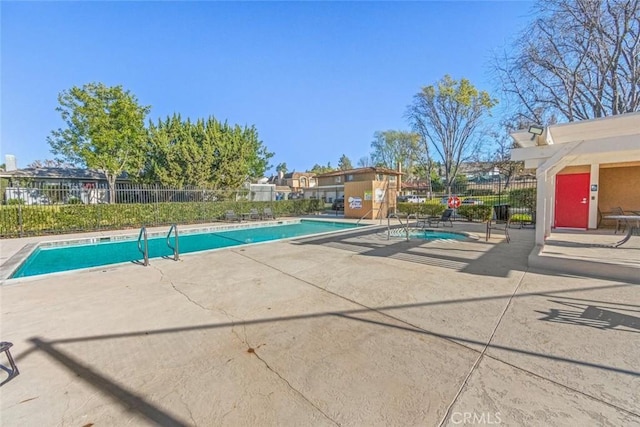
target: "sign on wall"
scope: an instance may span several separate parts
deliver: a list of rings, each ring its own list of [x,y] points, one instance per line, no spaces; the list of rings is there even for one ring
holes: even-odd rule
[[[375,202],[378,203],[382,203],[384,199],[384,190],[380,188],[376,188],[375,191]]]
[[[348,200],[350,209],[361,209],[362,207],[362,198],[358,197],[349,197]]]
[[[365,201],[369,201],[372,200],[372,192],[369,190],[368,190],[364,192],[364,199]]]

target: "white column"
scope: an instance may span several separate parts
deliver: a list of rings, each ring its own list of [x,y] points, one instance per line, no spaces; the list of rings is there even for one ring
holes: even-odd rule
[[[590,182],[589,205],[589,214],[588,229],[597,229],[598,225],[598,196],[600,188],[599,187],[599,163],[593,164],[592,162],[590,173]],[[593,191],[594,187],[597,190]]]
[[[547,215],[548,209],[546,197],[547,185],[547,180],[546,171],[539,169],[536,174],[537,182],[536,207],[536,220],[535,243],[538,245],[544,245],[545,235],[547,225]]]

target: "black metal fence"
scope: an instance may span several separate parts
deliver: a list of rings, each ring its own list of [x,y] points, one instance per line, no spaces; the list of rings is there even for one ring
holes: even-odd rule
[[[450,192],[441,187],[434,187],[434,191],[430,192],[426,184],[412,185],[408,183],[403,184],[403,197],[408,197],[407,201],[421,201],[419,202],[438,200],[446,204],[448,197],[457,197],[464,204],[508,204],[523,205],[519,207],[528,207],[535,202],[535,196],[537,185],[535,178],[526,178],[506,180],[502,177],[496,176],[495,178],[479,181],[459,183],[451,187]],[[526,194],[528,197],[521,196]]]
[[[224,217],[226,211],[247,212],[253,208],[262,209],[268,206],[278,216],[306,214],[327,208],[321,200],[309,199],[296,199],[288,200],[271,185],[253,185],[249,188],[235,189],[217,189],[188,187],[179,189],[155,185],[118,184],[112,195],[107,185],[49,184],[27,184],[20,187],[6,187],[2,193],[2,204],[0,208],[0,237],[18,237],[34,235],[140,227],[142,225],[157,226],[175,223],[202,223],[215,221]],[[448,204],[450,196],[458,199],[460,207],[480,205],[509,205],[517,211],[535,212],[536,183],[534,179],[512,181],[507,185],[501,178],[487,182],[477,183],[471,182],[453,187],[450,194],[444,190],[428,194],[424,188],[404,188],[402,193],[416,195],[419,202]]]
[[[82,186],[72,185],[32,184],[27,186],[5,188],[3,203],[0,207],[0,237],[18,237],[35,235],[131,228],[145,226],[158,226],[176,223],[203,223],[221,220],[230,209],[240,213],[256,208],[261,211],[268,206],[277,216],[298,215],[316,211],[320,208],[318,200],[280,200],[283,196],[276,192],[273,186],[253,186],[249,188],[220,190],[216,189],[187,187],[179,189],[153,185],[136,185],[132,184],[118,185],[112,195],[106,186]]]

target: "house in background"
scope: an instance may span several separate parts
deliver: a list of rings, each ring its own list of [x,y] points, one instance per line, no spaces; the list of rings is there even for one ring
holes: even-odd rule
[[[535,169],[537,181],[536,228],[536,244],[543,245],[545,238],[549,236],[552,228],[596,229],[600,219],[614,208],[619,207],[625,211],[640,211],[640,112],[570,123],[553,125],[543,128],[532,127],[510,134],[520,148],[512,149],[511,160],[524,161],[526,169]]]
[[[391,212],[395,212],[396,206],[396,199],[400,191],[402,173],[391,169],[379,167],[368,167],[346,170],[341,170],[317,175],[318,182],[317,197],[328,202],[343,197],[345,208],[345,218],[365,218],[372,219],[385,218]]]
[[[317,181],[315,173],[307,172],[293,172],[285,174],[283,172],[279,172],[277,176],[271,177],[268,182],[277,186],[279,192],[284,194],[284,198],[312,198],[317,197],[317,193],[315,190],[317,186]]]
[[[8,170],[0,172],[0,177],[7,180],[8,184],[5,190],[5,202],[15,199],[21,199],[26,204],[48,204],[60,202],[65,203],[72,199],[77,199],[85,204],[108,203],[109,199],[109,191],[108,182],[104,173],[96,170],[73,168],[56,168],[52,167],[13,169],[7,166]],[[116,181],[116,185],[130,183],[127,174],[121,174]]]

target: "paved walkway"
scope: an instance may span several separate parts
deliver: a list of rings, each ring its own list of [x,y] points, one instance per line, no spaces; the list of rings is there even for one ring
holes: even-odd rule
[[[533,248],[533,229],[511,230],[511,245],[495,234],[491,240],[446,241],[390,239],[379,229],[185,255],[180,262],[155,258],[147,268],[132,264],[37,278],[0,287],[2,340],[11,342],[21,374],[0,388],[1,425],[346,425],[375,425],[422,426],[487,424],[553,426],[640,425],[640,292],[633,282],[528,269],[528,258]],[[457,223],[453,229],[482,233],[482,225]]]

